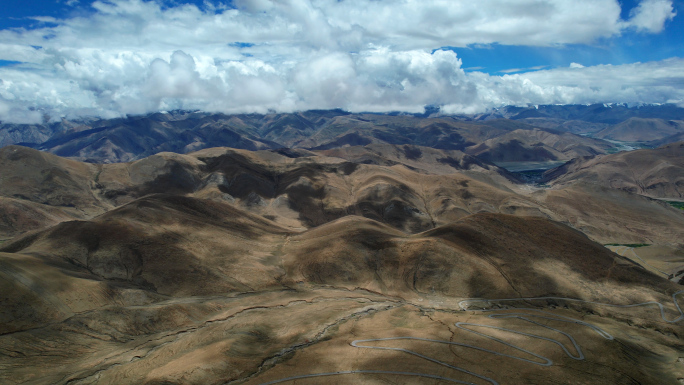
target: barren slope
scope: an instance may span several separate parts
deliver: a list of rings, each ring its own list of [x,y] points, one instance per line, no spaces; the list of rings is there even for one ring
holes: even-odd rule
[[[521,217],[498,214],[476,214],[453,223],[419,234],[407,236],[367,219],[356,217],[347,217],[292,237],[284,252],[285,265],[290,279],[353,289],[359,287],[378,292],[405,297],[416,295],[433,295],[451,297],[483,297],[492,298],[527,297],[562,294],[580,298],[604,295],[612,291],[606,287],[619,282],[627,287],[645,285],[652,288],[664,288],[668,286],[666,282],[588,239],[585,235],[558,223],[537,217]]]
[[[97,177],[99,166],[79,162],[20,146],[7,146],[0,149],[0,239],[17,235],[26,231],[38,229],[69,219],[81,219],[100,214],[113,207],[94,192],[95,185],[94,181]]]
[[[526,162],[535,161],[568,160],[578,157],[601,154],[612,147],[609,143],[568,133],[556,133],[535,129],[518,129],[508,133],[469,147],[465,151],[469,154],[490,162]]]
[[[186,155],[162,153],[135,162],[105,165],[92,165],[75,162],[21,147],[8,147],[5,151],[2,176],[7,182],[0,186],[3,193],[2,237],[7,238],[69,219],[88,219],[110,208],[123,205],[148,194],[161,193],[209,199],[225,203],[271,220],[293,231],[318,226],[348,215],[365,216],[411,233],[421,232],[476,213],[485,212],[540,216],[573,224],[594,238],[605,231],[621,238],[650,239],[656,242],[673,242],[671,229],[681,227],[681,217],[676,210],[627,194],[620,195],[619,203],[612,202],[604,190],[568,189],[569,195],[561,201],[546,199],[562,193],[553,191],[532,194],[529,188],[512,182],[510,175],[499,168],[477,161],[463,153],[409,146],[378,145],[326,151],[327,156],[304,150],[250,151],[221,148],[208,149]],[[676,146],[652,152],[653,166],[654,174],[644,180],[657,186],[647,191],[676,191],[679,174],[675,165],[682,159]],[[595,201],[621,207],[606,217],[603,205],[586,204]],[[553,183],[559,188],[566,177],[572,185],[573,172]],[[612,178],[590,174],[601,185]],[[612,156],[605,159],[633,156],[627,153]],[[579,217],[571,207],[582,207]],[[664,212],[654,221],[651,213]],[[616,175],[624,175],[624,169],[616,169]],[[667,152],[670,158],[658,158]],[[576,221],[582,217],[586,226]]]
[[[373,164],[387,166],[402,164],[415,171],[433,174],[452,174],[457,171],[462,172],[473,171],[469,174],[485,174],[495,179],[503,176],[509,179],[514,179],[514,176],[490,163],[486,163],[475,157],[456,150],[442,150],[419,146],[407,145],[372,144],[364,146],[354,146],[318,151],[322,155],[341,158],[354,163],[363,164]]]
[[[349,214],[361,215],[389,223],[398,228],[413,232],[422,231],[463,216],[481,211],[508,212],[508,201],[526,201],[509,190],[513,185],[510,175],[495,166],[485,164],[460,153],[453,153],[415,147],[403,147],[402,152],[409,148],[409,159],[394,146],[383,146],[373,151],[380,165],[369,165],[346,161],[336,157],[321,156],[305,150],[250,151],[221,148],[208,149],[186,155],[162,153],[131,163],[94,165],[68,160],[34,150],[15,146],[5,148],[0,168],[3,182],[0,186],[0,196],[21,201],[5,204],[5,237],[46,226],[68,218],[85,219],[149,194],[162,193],[200,197],[230,203],[294,229],[316,226]],[[14,215],[16,203],[31,210]],[[532,201],[522,204],[534,211],[539,209]]]
[[[602,130],[594,135],[596,138],[607,139],[629,142],[646,142],[660,140],[673,135],[681,134],[684,130],[684,122],[671,120],[669,121],[655,118],[647,119],[634,117],[615,125]]]
[[[550,322],[578,339],[588,358],[579,361],[564,356],[558,345],[498,332],[487,327],[503,327],[558,339],[558,335],[532,324],[504,320],[492,320],[477,311],[459,312],[459,301],[466,297],[517,298],[528,296],[553,296],[625,304],[655,301],[666,303],[668,320],[673,318],[670,296],[677,287],[595,243],[577,231],[546,219],[481,213],[421,234],[409,235],[367,218],[347,217],[295,235],[267,221],[212,201],[156,195],[135,201],[90,222],[69,222],[10,243],[0,253],[0,285],[13,296],[0,296],[6,319],[0,338],[0,379],[4,383],[219,384],[233,381],[262,383],[292,376],[343,371],[328,382],[337,383],[411,380],[416,383],[433,383],[432,375],[479,383],[483,377],[504,383],[557,382],[570,375],[582,382],[635,380],[643,383],[670,381],[681,373],[675,366],[679,340],[667,336],[681,331],[681,326],[662,323],[648,308],[618,309],[557,299],[504,302],[501,306],[540,307],[549,317],[583,318],[585,324]],[[547,368],[516,360],[529,357],[498,342],[457,329],[455,322],[468,322],[486,335],[491,334],[559,363]],[[372,351],[362,355],[354,340],[402,336],[400,351]],[[583,326],[589,321],[614,334],[617,341],[596,341],[594,331]],[[427,338],[442,346],[450,341],[460,345],[461,354],[406,338]],[[423,358],[405,351],[416,351],[450,365],[427,365]],[[533,318],[536,311],[520,309],[510,317],[526,313]]]
[[[558,186],[580,181],[601,186],[618,189],[654,198],[684,199],[684,142],[679,142],[666,145],[656,149],[639,150],[589,158],[577,159],[553,170],[549,170],[545,175],[546,181]]]

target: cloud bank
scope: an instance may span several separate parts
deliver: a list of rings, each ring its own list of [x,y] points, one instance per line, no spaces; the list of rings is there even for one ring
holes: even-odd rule
[[[341,108],[352,111],[393,111],[422,112],[425,105],[439,105],[449,113],[472,113],[503,105],[594,103],[599,102],[659,103],[684,101],[684,60],[675,58],[658,62],[586,67],[574,62],[570,67],[499,76],[465,71],[461,60],[454,52],[439,47],[490,44],[553,46],[561,44],[587,44],[628,31],[657,34],[675,15],[671,0],[643,0],[624,21],[618,0],[484,0],[477,2],[436,0],[236,0],[231,7],[207,3],[203,10],[193,5],[170,6],[159,2],[136,0],[94,1],[90,13],[61,20],[40,17],[43,28],[0,31],[0,60],[19,61],[20,65],[0,67],[0,120],[8,122],[39,123],[48,115],[53,119],[82,116],[112,117],[175,109],[198,109],[215,112],[244,112],[291,111],[321,108]]]

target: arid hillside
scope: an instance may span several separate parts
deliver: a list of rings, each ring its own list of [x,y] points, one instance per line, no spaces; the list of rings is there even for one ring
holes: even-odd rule
[[[589,158],[579,158],[560,167],[549,171],[545,173],[545,180],[556,186],[564,185],[578,181],[626,191],[637,194],[654,198],[664,198],[680,200],[684,200],[684,142],[679,142],[666,145],[655,149],[639,150]]]
[[[632,118],[613,126],[607,128],[596,133],[593,137],[604,139],[609,139],[628,142],[649,142],[663,139],[675,135],[684,133],[684,121],[678,120],[672,120],[668,121],[661,119],[654,118],[650,119],[636,118]]]
[[[478,157],[483,160],[491,162],[526,162],[535,161],[568,160],[580,157],[602,154],[612,148],[610,144],[599,140],[581,137],[573,134],[557,132],[556,133],[540,130],[524,130],[518,129],[497,137],[467,148],[466,153]]]
[[[13,237],[27,231],[41,229],[69,219],[88,219],[150,194],[160,193],[209,199],[229,204],[272,221],[294,232],[324,224],[349,215],[357,215],[379,221],[402,231],[417,233],[481,212],[543,217],[571,224],[596,240],[607,243],[624,239],[650,243],[675,243],[684,227],[684,219],[679,211],[663,203],[645,200],[624,184],[604,185],[610,178],[571,173],[554,181],[551,189],[530,188],[509,172],[458,151],[440,150],[415,146],[370,145],[323,151],[291,150],[248,151],[223,148],[208,149],[189,154],[161,153],[135,162],[98,165],[77,162],[19,146],[7,146],[0,151],[3,183],[0,187],[0,199],[5,211],[0,219],[3,238]],[[682,159],[674,145],[661,150],[645,151],[644,164],[657,171],[660,191],[677,191],[679,174],[674,165]],[[673,160],[664,167],[658,157],[668,152]],[[573,167],[572,162],[547,174],[551,175]],[[633,153],[620,153],[607,159],[625,157]],[[617,208],[608,212],[603,208],[610,206]],[[672,177],[663,180],[660,174]],[[620,190],[632,193],[619,195]]]
[[[684,377],[681,304],[682,298],[684,213],[672,206],[618,186],[603,185],[586,176],[545,186],[525,184],[517,175],[458,150],[378,143],[317,150],[297,149],[244,150],[221,147],[181,154],[164,152],[126,163],[100,164],[83,163],[17,145],[0,149],[0,368],[0,384],[163,384],[388,383],[464,383],[479,384],[560,383],[571,377],[581,383],[674,383]],[[676,146],[646,151],[642,165],[668,160],[670,167],[682,159]],[[648,244],[648,252],[634,251],[635,244]]]
[[[412,146],[396,147],[386,145],[378,157],[378,164],[366,164],[304,151],[267,151],[255,152],[222,148],[209,149],[186,155],[162,153],[135,162],[98,165],[77,162],[19,146],[6,146],[0,153],[3,182],[0,189],[3,199],[32,208],[37,214],[28,211],[16,216],[4,216],[5,237],[38,228],[42,219],[45,227],[67,218],[86,219],[151,193],[164,193],[208,198],[230,203],[289,227],[298,229],[316,226],[349,214],[361,215],[389,223],[398,228],[413,232],[422,231],[460,217],[481,211],[506,211],[506,202],[520,200],[509,188],[516,181],[509,173],[490,164],[486,164],[459,152],[445,152]],[[536,210],[536,205],[529,201],[530,210]]]
[[[413,236],[371,219],[348,216],[297,234],[227,203],[168,195],[149,195],[91,220],[66,222],[49,229],[12,240],[0,248],[3,319],[0,338],[2,383],[214,383],[279,381],[292,376],[340,372],[333,383],[366,382],[405,376],[427,383],[434,374],[454,380],[528,381],[531,377],[554,383],[571,373],[584,381],[635,379],[647,383],[677,379],[676,359],[678,326],[659,320],[657,312],[641,307],[633,310],[605,308],[595,302],[630,304],[652,301],[666,303],[668,320],[677,316],[670,301],[680,287],[617,255],[573,229],[548,219],[497,214],[476,214]],[[506,317],[520,317],[520,313],[498,310],[499,321],[477,313],[482,303],[463,304],[463,298],[513,298],[545,297],[530,301],[555,320],[578,317],[596,323],[616,341],[596,342],[589,331],[558,324],[580,340],[565,358],[555,344],[538,344],[526,338],[515,343],[562,364],[543,371],[528,361],[512,380],[507,371],[522,358],[487,338],[493,326],[555,338],[533,323],[505,322]],[[358,357],[357,340],[367,338],[406,339],[396,355],[371,354]],[[483,361],[476,365],[448,349],[426,350],[414,338],[455,343]],[[496,351],[511,357],[494,366]],[[432,370],[424,365],[426,356],[439,361]],[[576,362],[571,358],[586,348],[586,359]],[[485,334],[471,334],[462,325],[472,325]],[[632,342],[624,327],[641,337]],[[652,327],[665,334],[653,339]],[[535,310],[526,310],[527,317],[535,317]],[[639,327],[623,326],[627,319]],[[643,352],[656,349],[659,356]]]

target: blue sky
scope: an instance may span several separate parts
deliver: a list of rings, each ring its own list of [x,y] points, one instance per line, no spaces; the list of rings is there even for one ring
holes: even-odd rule
[[[53,17],[61,19],[79,16],[87,16],[95,11],[91,6],[94,1],[80,0],[76,1],[62,0],[63,1],[55,0],[51,1],[47,0],[3,0],[3,9],[0,9],[0,29],[17,28],[39,28],[46,25],[31,18],[41,16]],[[197,1],[164,1],[164,7],[171,7],[181,4],[191,4],[203,10],[207,9],[206,4],[225,5],[232,8],[232,1]]]
[[[468,47],[438,47],[453,50],[467,65],[466,70],[472,69],[494,74],[504,71],[511,74],[515,68],[524,71],[539,69],[568,66],[574,61],[587,66],[602,64],[624,64],[636,62],[656,61],[684,55],[684,17],[679,16],[667,22],[662,34],[645,34],[627,30],[619,36],[598,40],[589,44],[574,44],[555,47],[545,47],[491,44],[485,45],[474,44]],[[91,14],[94,10],[88,1],[4,0],[9,5],[0,10],[0,29],[23,28],[31,29],[44,27],[51,24],[31,19],[37,16],[47,16],[60,19]],[[207,10],[206,4],[224,5],[231,8],[235,8],[233,1],[216,2],[194,1],[166,1],[164,6],[171,7],[180,4],[192,4],[203,10]],[[628,20],[630,12],[638,5],[638,0],[621,0],[621,17]],[[672,3],[676,13],[684,16],[684,0]],[[0,66],[13,64],[17,62],[0,61]]]
[[[587,44],[573,44],[554,47],[516,46],[491,45],[484,47],[453,48],[456,53],[471,67],[482,67],[484,71],[492,74],[512,69],[533,69],[539,67],[548,68],[569,66],[573,61],[588,66],[603,64],[611,64],[615,65],[639,62],[657,61],[673,57],[680,57],[684,55],[684,2],[674,2],[674,6],[680,17],[676,17],[671,21],[667,22],[662,33],[654,34],[637,33],[633,31],[625,31],[619,36],[601,39]],[[628,18],[630,11],[637,5],[637,1],[623,1],[622,15],[624,19]]]
[[[238,112],[292,111],[313,108],[342,108],[354,111],[419,111],[428,104],[442,106],[443,111],[459,113],[479,112],[504,105],[587,103],[684,103],[684,38],[684,2],[679,0],[482,0],[477,2],[456,0],[272,0],[194,1],[126,0],[76,1],[5,0],[0,11],[0,121],[32,122],[49,115],[53,119],[85,115],[116,116],[179,108],[197,108],[211,111]]]

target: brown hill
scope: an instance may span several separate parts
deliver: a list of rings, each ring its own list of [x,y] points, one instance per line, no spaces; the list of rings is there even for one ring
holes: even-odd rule
[[[203,150],[192,155],[206,164],[204,178],[211,178],[212,183],[207,183],[193,195],[228,200],[242,208],[271,218],[279,223],[297,228],[317,226],[347,215],[360,215],[386,223],[407,232],[419,232],[476,212],[506,210],[510,201],[527,201],[518,197],[510,190],[511,182],[502,175],[503,171],[493,168],[482,173],[461,171],[461,162],[453,158],[445,157],[453,173],[440,175],[414,171],[401,164],[390,166],[354,163],[331,157],[308,157],[290,158],[269,152],[250,153],[224,149]],[[381,154],[384,164],[391,164],[394,156]],[[528,199],[526,204],[532,212],[540,209]],[[466,160],[463,167],[469,167]]]
[[[413,232],[424,230],[460,217],[481,211],[506,212],[507,201],[526,201],[511,192],[511,176],[503,170],[483,163],[461,153],[418,148],[383,146],[373,149],[377,163],[393,166],[354,163],[335,157],[322,156],[303,150],[251,151],[216,148],[185,155],[162,153],[131,163],[93,165],[67,160],[33,150],[15,146],[6,148],[3,154],[23,154],[4,157],[0,167],[3,179],[0,195],[25,202],[24,206],[49,205],[59,211],[57,216],[44,214],[24,214],[34,220],[8,219],[6,236],[40,227],[39,221],[45,226],[67,218],[86,219],[149,194],[164,193],[208,198],[230,203],[256,214],[265,216],[293,229],[316,226],[349,214],[361,215],[389,223],[398,228]],[[534,203],[529,202],[523,205],[538,211]],[[406,149],[414,160],[406,158]]]
[[[242,292],[282,287],[277,280],[284,273],[273,256],[288,232],[265,219],[217,202],[177,196],[156,194],[137,200],[89,221],[71,221],[61,223],[49,229],[17,238],[2,245],[1,252],[19,254],[5,254],[0,259],[4,291],[3,307],[6,311],[1,334],[67,318],[79,312],[117,303],[132,304],[172,296],[176,297],[216,293]]]
[[[673,383],[684,376],[680,363],[682,325],[672,297],[682,288],[652,268],[648,254],[628,254],[645,260],[633,261],[613,253],[599,243],[649,243],[674,272],[681,252],[684,235],[684,215],[668,205],[621,189],[576,179],[545,188],[516,183],[507,172],[459,151],[384,143],[327,150],[284,149],[257,151],[213,148],[182,155],[166,152],[128,163],[90,165],[19,147],[0,150],[0,228],[15,238],[0,243],[0,384],[184,384],[267,383],[297,376],[332,374],[301,380],[334,384],[388,382],[561,383],[570,378],[580,383]],[[331,130],[328,139],[345,137],[342,114],[314,114],[297,116]],[[525,124],[495,119],[491,124],[468,123],[470,136],[516,131]],[[261,127],[281,126],[269,134],[295,140],[302,125],[286,113]],[[387,132],[410,134],[405,118],[369,117],[373,124],[387,124]],[[652,174],[676,164],[680,147],[671,147],[652,159],[675,159],[653,164]],[[451,135],[453,126],[434,119],[420,132]],[[239,131],[264,117],[242,116],[223,123]],[[547,140],[548,149],[565,143],[539,131],[535,140]],[[646,167],[650,155],[624,164]],[[161,115],[158,120],[168,123],[173,116]]]
[[[453,223],[419,234],[407,236],[371,220],[355,217],[347,217],[294,236],[284,250],[284,263],[289,279],[352,289],[358,287],[387,294],[405,297],[413,295],[432,295],[452,297],[475,297],[502,298],[568,294],[574,297],[589,298],[601,291],[600,286],[621,283],[628,285],[648,285],[651,289],[668,287],[667,282],[620,258],[602,246],[591,241],[583,234],[558,223],[540,217],[522,217],[498,214],[476,214]]]
[[[24,147],[12,145],[0,148],[0,239],[14,236],[30,230],[36,230],[69,219],[85,219],[104,212],[114,206],[99,197],[95,190],[95,181],[101,166],[83,163]]]
[[[578,157],[602,154],[612,147],[609,143],[568,133],[554,133],[537,129],[531,130],[518,129],[467,148],[465,152],[490,162],[528,162],[537,161],[568,160]]]
[[[288,232],[263,218],[236,209],[229,204],[170,195],[150,195],[111,211],[90,221],[72,221],[61,223],[47,230],[8,242],[2,247],[2,251],[46,255],[66,261],[101,279],[127,282],[160,294],[173,296],[264,289],[255,285],[261,280],[264,285],[275,285],[275,278],[255,277],[272,268],[260,265],[260,257],[268,254],[275,237],[283,238]],[[249,272],[253,263],[259,264],[260,273]]]
[[[594,240],[601,243],[640,244],[638,243],[671,245],[677,248],[683,248],[682,241],[684,237],[684,215],[678,210],[665,203],[621,190],[588,183],[577,182],[566,185],[538,191],[533,195],[539,203],[558,215],[563,221],[586,234]]]
[[[487,321],[486,314],[458,311],[458,301],[465,297],[506,298],[549,295],[615,303],[667,302],[678,287],[602,247],[575,230],[546,219],[481,213],[421,234],[409,235],[370,219],[350,216],[295,235],[265,220],[223,204],[199,199],[157,195],[142,198],[89,222],[66,222],[51,229],[11,241],[0,252],[1,322],[0,341],[0,378],[3,383],[162,383],[217,384],[229,381],[264,382],[262,375],[275,380],[294,375],[361,369],[424,373],[425,363],[409,354],[370,356],[359,362],[352,340],[390,336],[408,336],[465,343],[492,351],[503,349],[499,343],[471,339],[451,329],[455,322],[493,323],[499,327],[520,328],[517,322]],[[572,372],[582,381],[636,379],[641,382],[666,381],[677,375],[670,358],[675,353],[677,326],[656,323],[646,309],[634,309],[624,316],[601,307],[558,300],[520,302],[522,307],[541,306],[548,315],[568,316],[597,324],[615,334],[620,343],[594,343],[595,331],[560,324],[553,327],[569,330],[587,350],[585,362],[562,358],[557,348],[519,339],[516,343],[560,362],[546,372],[534,367],[511,371],[518,362],[491,358],[480,350],[467,350],[477,365],[473,367],[448,350],[431,349],[425,354],[497,378],[503,383],[513,374],[515,383],[542,377],[545,382],[558,382]],[[445,376],[463,378],[463,373],[448,371]],[[335,364],[314,358],[335,356]],[[410,343],[410,351],[426,350]],[[656,359],[649,349],[661,351]],[[637,339],[625,348],[630,336]],[[527,332],[540,333],[532,325]]]
[[[682,130],[682,132],[657,140],[649,142],[646,144],[650,147],[658,147],[671,143],[680,142],[684,141],[684,130]]]
[[[594,135],[594,137],[604,139],[609,139],[628,142],[646,142],[660,140],[673,135],[681,134],[684,129],[684,121],[665,120],[656,118],[646,118],[632,117],[620,123],[600,131]]]
[[[536,117],[528,118],[519,120],[533,126],[546,129],[550,129],[556,131],[567,132],[579,135],[586,134],[593,134],[609,127],[611,125],[604,123],[597,123],[579,120],[569,120],[558,118]]]
[[[51,206],[64,208],[77,207],[85,211],[93,212],[102,211],[101,202],[91,193],[92,187],[92,181],[98,170],[98,166],[63,158],[47,153],[19,146],[8,146],[0,149],[0,195],[6,197],[20,199]]]
[[[647,149],[574,160],[558,168],[545,172],[545,181],[557,186],[574,183],[579,181],[611,188],[619,189],[646,196],[657,198],[684,199],[684,142],[670,144],[656,149]]]
[[[0,240],[19,235],[27,231],[42,229],[60,222],[81,217],[78,213],[71,210],[67,210],[25,200],[2,197],[0,197]]]
[[[504,176],[509,178],[515,178],[503,169],[457,150],[440,150],[427,147],[407,145],[371,144],[364,146],[353,146],[321,151],[317,152],[325,156],[341,158],[354,163],[363,164],[373,164],[387,166],[402,164],[413,170],[433,174],[452,174],[457,171],[473,171],[473,173],[486,174],[493,178]]]
[[[3,183],[0,188],[6,194],[2,201],[4,211],[0,218],[3,239],[14,236],[29,230],[37,230],[68,219],[89,219],[109,208],[123,205],[148,194],[163,193],[209,199],[225,203],[266,218],[294,231],[321,225],[348,215],[364,216],[412,233],[428,230],[476,213],[485,212],[540,216],[575,224],[573,211],[546,201],[545,194],[530,194],[535,190],[512,182],[509,174],[499,168],[480,162],[460,152],[405,146],[373,145],[315,153],[305,150],[249,151],[222,148],[208,149],[186,155],[163,153],[130,163],[103,165],[90,165],[59,158],[33,150],[15,147],[22,157],[12,158],[7,156],[12,148],[5,149],[2,176],[19,184],[22,188]],[[641,200],[637,197],[621,196],[619,214],[601,219],[603,210],[599,205],[582,212],[588,234],[594,237],[599,229],[614,227],[622,230],[610,233],[622,238],[639,239],[647,238],[660,242],[673,243],[658,229],[681,226],[675,211],[661,217],[662,225],[650,227],[652,211],[669,210],[658,203]],[[599,202],[605,195],[600,189],[568,197],[569,206],[580,206],[595,193]],[[73,202],[74,207],[49,205],[43,202],[59,204],[66,201]],[[43,176],[51,173],[66,177],[48,179]],[[626,222],[641,224],[625,228],[620,225]],[[644,208],[630,213],[631,206]],[[22,179],[17,169],[30,177]],[[601,236],[597,240],[613,241]],[[607,178],[595,177],[601,183]]]
[[[153,195],[138,200],[90,221],[65,222],[47,230],[18,238],[2,246],[3,258],[3,284],[12,293],[26,293],[21,296],[8,296],[3,299],[3,306],[13,318],[6,320],[3,333],[67,318],[80,310],[98,308],[114,301],[124,301],[124,292],[146,298],[180,297],[288,289],[304,282],[311,285],[358,288],[406,298],[426,295],[500,298],[556,295],[591,299],[609,288],[624,285],[630,290],[615,290],[614,301],[628,300],[642,286],[659,291],[669,290],[668,282],[591,241],[581,233],[548,219],[497,214],[476,214],[454,223],[412,236],[367,218],[349,216],[296,235],[268,221],[227,205],[211,201],[165,195]],[[77,295],[72,292],[83,279],[92,292]],[[40,279],[40,291],[32,286],[26,291],[25,281]],[[41,293],[51,293],[44,298],[31,297]]]

